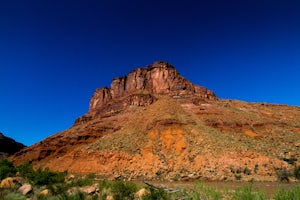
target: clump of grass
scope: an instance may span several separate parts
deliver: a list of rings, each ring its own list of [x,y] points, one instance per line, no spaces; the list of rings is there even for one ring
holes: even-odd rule
[[[238,200],[266,200],[267,198],[264,192],[258,191],[253,191],[253,184],[251,181],[250,185],[242,187],[235,191],[234,196],[233,194],[233,199]]]
[[[189,195],[191,199],[199,200],[206,199],[217,200],[222,199],[222,195],[221,192],[213,188],[205,186],[202,182],[199,182],[194,184],[194,188],[192,192]]]
[[[289,189],[281,189],[275,192],[274,199],[275,200],[300,200],[300,185],[296,185],[298,186],[295,186]]]
[[[26,196],[23,195],[19,193],[10,193],[6,195],[5,195],[3,199],[6,200],[26,200]]]

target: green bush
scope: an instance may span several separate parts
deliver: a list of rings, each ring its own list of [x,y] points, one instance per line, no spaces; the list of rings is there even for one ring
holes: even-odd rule
[[[295,166],[294,169],[293,173],[295,178],[298,179],[300,179],[300,166]]]
[[[22,165],[20,165],[16,168],[19,173],[22,177],[27,179],[29,180],[33,180],[34,178],[34,171],[30,163],[28,162],[23,163]]]
[[[293,157],[289,157],[291,158],[283,158],[283,162],[284,161],[292,165],[297,161],[297,158]]]
[[[31,164],[28,162],[25,163],[17,167],[17,171],[19,172],[21,176],[25,178],[30,182],[35,185],[49,185],[59,183],[63,183],[65,179],[67,172],[53,172],[51,171],[47,168],[43,170],[40,168],[36,170],[33,169]]]
[[[289,182],[289,178],[291,174],[290,173],[286,168],[280,168],[282,169],[278,169],[276,172],[277,177],[278,181],[283,182]]]
[[[134,183],[121,181],[117,181],[113,183],[111,190],[113,194],[114,199],[116,200],[133,199],[134,199],[135,192],[137,191],[137,187]]]
[[[298,186],[295,186],[289,189],[281,189],[275,192],[274,199],[275,200],[300,200],[300,185],[296,185]]]
[[[99,186],[98,187],[101,192],[102,190],[111,188],[113,185],[114,184],[110,181],[105,180],[101,180],[100,182],[99,180]]]
[[[34,171],[33,182],[33,184],[38,185],[48,185],[58,183],[63,183],[65,179],[66,172],[52,172],[47,168],[44,170],[43,170],[39,168],[38,170]]]
[[[0,180],[1,180],[7,177],[14,176],[15,176],[16,172],[16,170],[12,162],[9,161],[5,159],[4,159],[0,161]]]
[[[142,197],[143,200],[167,200],[169,199],[168,195],[164,190],[160,188],[158,189],[151,187],[149,189],[150,193]]]
[[[246,175],[250,175],[251,174],[251,170],[247,167],[245,167],[243,171],[244,174]]]
[[[73,180],[72,181],[70,184],[70,186],[77,187],[81,187],[91,185],[93,184],[93,180],[86,177],[87,178],[81,178]]]

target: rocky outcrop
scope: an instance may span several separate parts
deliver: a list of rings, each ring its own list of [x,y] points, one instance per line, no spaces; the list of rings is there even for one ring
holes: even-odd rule
[[[167,94],[173,97],[186,97],[195,96],[206,99],[216,99],[214,92],[209,90],[204,87],[198,86],[193,84],[189,81],[180,75],[174,67],[168,63],[160,61],[153,64],[144,68],[139,68],[134,70],[127,75],[122,77],[113,79],[110,88],[105,88],[97,89],[91,99],[90,104],[89,112],[92,112],[100,108],[105,105],[112,100],[118,98],[122,97],[128,94],[138,92],[145,91],[152,94]]]
[[[1,155],[11,155],[17,152],[26,146],[10,138],[5,136],[0,132],[0,151]],[[1,160],[1,156],[0,158]]]
[[[213,91],[208,90],[204,87],[195,85],[180,75],[176,69],[170,64],[166,62],[160,61],[144,68],[137,68],[125,76],[113,79],[110,88],[104,87],[96,90],[90,101],[89,111],[87,115],[82,116],[75,121],[75,124],[83,123],[92,119],[96,116],[106,116],[119,111],[130,105],[139,106],[146,106],[151,104],[156,101],[154,95],[168,95],[174,98],[178,98],[195,97],[203,99],[214,100],[217,98]]]

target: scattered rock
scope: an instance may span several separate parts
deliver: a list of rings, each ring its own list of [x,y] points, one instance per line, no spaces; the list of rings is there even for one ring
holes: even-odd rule
[[[88,194],[94,194],[96,192],[97,188],[94,186],[86,186],[81,188],[80,187],[80,191],[81,191]]]
[[[25,184],[21,186],[18,190],[18,191],[24,195],[25,195],[32,191],[33,187],[32,189],[32,185],[28,184]]]
[[[139,199],[142,199],[142,197],[150,193],[147,189],[143,188],[141,189],[137,192],[135,193],[135,197]]]
[[[114,200],[113,196],[112,195],[108,195],[106,198],[106,200]]]
[[[41,195],[45,195],[45,196],[49,195],[50,191],[47,189],[45,189],[41,191],[40,194]]]
[[[8,177],[6,178],[1,181],[0,188],[14,188],[16,186],[14,178],[10,177]]]

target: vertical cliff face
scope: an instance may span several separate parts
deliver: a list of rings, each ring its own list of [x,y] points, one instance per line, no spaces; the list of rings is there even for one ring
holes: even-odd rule
[[[90,104],[89,113],[94,112],[102,108],[106,105],[111,101],[132,94],[140,92],[140,93],[159,94],[163,94],[171,96],[175,98],[186,97],[197,97],[205,99],[216,99],[214,92],[208,90],[204,87],[198,86],[193,84],[179,74],[177,70],[173,66],[168,63],[160,61],[153,64],[144,68],[139,68],[133,71],[127,75],[122,77],[113,79],[110,88],[105,88],[97,89],[91,99]],[[134,98],[135,100],[140,97],[145,101],[145,99],[148,103],[152,101],[146,100],[146,96],[140,95]],[[141,105],[144,103],[140,103]]]

